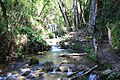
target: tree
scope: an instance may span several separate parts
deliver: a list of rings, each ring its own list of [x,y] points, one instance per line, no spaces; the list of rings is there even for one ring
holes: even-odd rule
[[[88,13],[88,9],[86,8],[90,5],[88,5],[89,1],[87,0],[78,0],[79,4],[79,8],[78,6],[79,9],[79,11],[78,14],[79,12],[78,19],[79,17],[80,26],[84,27],[87,23],[87,21],[86,21],[88,16],[89,15],[85,13]],[[86,17],[85,18],[85,16],[86,16]]]
[[[93,43],[95,51],[95,55],[97,56],[97,43],[96,36],[95,31],[96,33],[95,29],[96,31],[95,26],[95,22],[97,9],[96,2],[96,0],[90,0],[90,8],[89,21],[89,29],[91,34],[92,32],[93,38]]]
[[[58,4],[63,17],[67,27],[68,32],[69,31],[71,31],[70,23],[68,17],[66,13],[66,10],[64,5],[62,1],[61,0],[57,0],[57,2]]]
[[[73,4],[74,14],[74,24],[75,30],[78,30],[78,11],[77,0],[73,0]]]
[[[96,5],[95,7],[96,3],[96,0],[90,0],[90,8],[89,21],[89,27],[90,33],[92,33],[93,35],[94,31],[95,24],[96,12]]]

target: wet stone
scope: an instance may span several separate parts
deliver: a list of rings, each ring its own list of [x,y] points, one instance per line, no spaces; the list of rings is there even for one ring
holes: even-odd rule
[[[39,60],[35,58],[31,58],[29,64],[30,65],[39,64]]]
[[[53,71],[54,67],[54,63],[50,61],[46,61],[45,63],[44,61],[42,68],[43,66],[43,71],[48,72]]]
[[[13,75],[12,75],[6,78],[8,79],[5,80],[16,80],[17,79],[17,75],[15,74]]]
[[[6,77],[0,77],[0,80],[6,80]]]
[[[39,72],[43,71],[43,67],[40,67],[35,70],[38,70]]]
[[[54,63],[50,61],[47,61],[43,63],[43,66],[50,66],[54,65]]]
[[[64,64],[65,65],[60,66],[59,69],[63,72],[68,72],[68,70],[70,67],[69,66]]]
[[[75,72],[79,70],[80,71],[85,70],[86,72],[89,68],[87,66],[83,65],[74,65],[74,67],[73,65],[71,69],[74,71],[72,72]]]
[[[26,71],[26,72],[22,74],[22,76],[26,76],[32,71]]]
[[[27,76],[28,79],[33,80],[37,79],[37,80],[43,76],[43,73],[39,72],[40,71],[36,71],[31,73]]]
[[[23,76],[18,76],[16,80],[25,80],[27,79]]]
[[[21,75],[23,76],[27,76],[30,72],[31,74],[31,70],[28,68],[24,68],[26,69],[21,69]]]
[[[48,72],[49,72],[53,71],[54,67],[55,66],[48,66],[47,68],[47,66],[43,68],[43,71]]]
[[[103,70],[102,75],[108,75],[113,72],[111,69],[108,69],[104,71]]]

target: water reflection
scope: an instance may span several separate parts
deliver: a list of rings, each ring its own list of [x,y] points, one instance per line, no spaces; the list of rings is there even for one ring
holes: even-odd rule
[[[90,80],[98,80],[96,78],[98,77],[94,74],[90,74],[89,78],[87,79]]]

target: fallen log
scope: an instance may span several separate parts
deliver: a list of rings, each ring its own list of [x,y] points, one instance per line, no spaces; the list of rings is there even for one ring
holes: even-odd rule
[[[76,56],[83,56],[87,54],[88,53],[75,53],[71,54],[60,54],[59,57],[63,57]]]
[[[93,66],[91,69],[90,69],[81,75],[84,76],[88,74],[94,70],[96,68],[97,68],[98,65]]]
[[[73,80],[79,77],[82,77],[90,73],[96,68],[97,68],[98,65],[96,65],[94,66],[87,71],[80,75],[76,76],[70,80]],[[78,72],[71,74],[70,77],[73,75],[76,75]]]

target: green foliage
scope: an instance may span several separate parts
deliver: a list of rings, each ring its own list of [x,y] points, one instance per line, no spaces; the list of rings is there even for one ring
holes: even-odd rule
[[[92,53],[93,50],[91,46],[86,45],[82,46],[84,47],[84,51],[88,53]]]
[[[96,20],[96,24],[102,32],[102,36],[106,36],[104,34],[108,32],[105,30],[106,25],[110,30],[109,31],[110,35],[108,35],[110,39],[110,44],[111,44],[113,49],[118,52],[120,49],[120,37],[119,39],[120,35],[119,37],[120,33],[120,22],[119,24],[120,20],[120,9],[119,4],[120,6],[120,1],[116,0],[101,0],[97,3],[99,3],[98,6],[98,12]]]
[[[37,0],[6,0],[2,0],[4,6],[7,13],[6,17],[8,21],[8,23],[5,22],[7,21],[3,18],[5,18],[3,14],[2,5],[0,8],[0,17],[1,15],[0,23],[0,45],[0,60],[12,60],[10,59],[15,58],[21,56],[26,53],[35,53],[39,51],[48,50],[49,48],[49,47],[45,41],[43,40],[41,36],[40,36],[42,31],[40,27],[38,30],[38,26],[41,26],[40,23],[37,22],[36,16],[40,15],[39,14],[38,8],[41,1]],[[45,1],[46,3],[46,0]]]
[[[54,39],[54,34],[53,33],[49,33],[47,34],[48,38],[52,39],[53,37]]]
[[[66,48],[71,49],[78,52],[83,52],[84,50],[83,44],[79,41],[77,41],[75,37],[72,37],[68,38],[60,42],[60,46],[63,48]]]
[[[27,42],[24,46],[24,48],[20,48],[24,50],[24,52],[32,53],[36,53],[40,51],[42,51],[49,50],[50,46],[48,45],[47,44],[42,38],[40,35],[41,31],[42,30],[32,30],[31,28],[27,27],[23,27],[18,29],[19,33],[19,34],[23,34],[27,35]]]
[[[116,23],[109,23],[106,25],[110,28],[111,32],[111,42],[113,47],[116,51],[120,51],[120,23],[118,22],[114,22]]]
[[[84,45],[83,48],[86,53],[88,53],[88,55],[87,56],[94,61],[97,61],[97,58],[95,54],[94,55],[94,51],[92,47],[88,45]]]
[[[60,36],[64,36],[66,33],[66,31],[62,29],[59,29],[59,32],[58,30],[53,32],[55,35]]]
[[[104,69],[106,69],[110,68],[110,66],[106,60],[102,60],[101,62],[100,60],[100,64],[99,62],[100,66]]]
[[[65,49],[69,46],[67,45],[65,45],[65,40],[63,40],[59,42],[60,49],[61,48]]]

